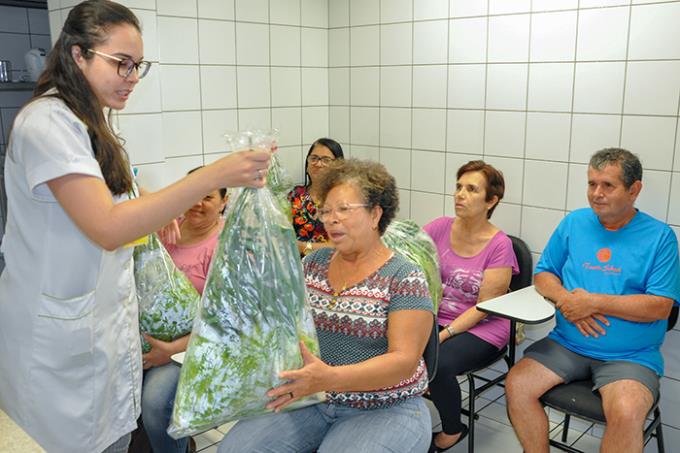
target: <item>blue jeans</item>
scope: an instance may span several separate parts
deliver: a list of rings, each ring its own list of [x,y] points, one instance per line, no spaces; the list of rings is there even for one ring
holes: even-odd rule
[[[429,411],[422,397],[413,397],[385,409],[359,409],[321,403],[294,411],[266,415],[238,422],[227,434],[219,446],[218,453],[242,452],[257,453],[301,453],[318,451],[320,453],[376,453],[385,452],[422,453],[427,451],[431,440],[431,420]]]
[[[153,367],[145,371],[142,389],[142,420],[153,451],[159,453],[186,453],[189,437],[177,440],[170,437],[166,431],[170,422],[181,367],[171,363],[158,367]]]

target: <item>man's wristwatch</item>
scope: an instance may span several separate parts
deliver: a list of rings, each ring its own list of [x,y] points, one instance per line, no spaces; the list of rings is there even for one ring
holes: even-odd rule
[[[303,255],[306,256],[313,251],[313,246],[311,241],[307,241],[305,246],[303,250]]]
[[[447,325],[445,328],[445,329],[449,335],[450,338],[455,336],[456,334],[455,330],[453,329],[451,325]]]

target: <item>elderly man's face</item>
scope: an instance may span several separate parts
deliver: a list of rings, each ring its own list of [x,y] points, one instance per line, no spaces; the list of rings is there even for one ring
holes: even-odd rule
[[[622,177],[622,170],[619,164],[606,165],[601,171],[589,166],[588,171],[588,187],[587,194],[589,203],[602,223],[606,224],[615,223],[625,219],[633,213],[634,209],[634,204],[641,188],[641,182],[637,181],[628,188],[625,187]]]

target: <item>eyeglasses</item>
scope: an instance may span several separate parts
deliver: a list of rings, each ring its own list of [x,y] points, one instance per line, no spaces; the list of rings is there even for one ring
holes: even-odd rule
[[[309,155],[307,158],[308,163],[312,164],[316,164],[320,163],[325,166],[329,165],[329,164],[335,160],[335,158],[327,157],[322,157],[315,155]]]
[[[128,58],[121,58],[91,49],[87,49],[87,52],[91,52],[105,58],[118,62],[117,71],[118,75],[123,78],[127,78],[131,75],[133,71],[136,71],[137,77],[140,79],[144,78],[148,73],[151,66],[150,62],[142,60],[137,63]]]
[[[337,220],[342,221],[347,219],[351,211],[358,208],[366,208],[370,206],[368,204],[352,203],[344,203],[335,208],[324,207],[318,210],[319,219],[324,223],[330,220],[330,216],[334,213]]]

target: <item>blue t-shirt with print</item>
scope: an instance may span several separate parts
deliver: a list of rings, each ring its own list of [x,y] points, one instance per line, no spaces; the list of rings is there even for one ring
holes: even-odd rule
[[[535,270],[535,274],[549,272],[559,277],[567,290],[581,288],[589,292],[616,295],[644,294],[668,297],[677,303],[680,299],[680,270],[677,238],[667,225],[642,212],[638,212],[629,223],[619,230],[613,231],[605,229],[591,208],[575,210],[564,218],[551,237]],[[634,322],[611,316],[607,316],[611,326],[605,327],[606,334],[597,338],[584,336],[573,323],[567,321],[558,310],[556,316],[556,326],[548,336],[576,353],[600,360],[623,360],[637,363],[652,369],[659,375],[663,375],[663,360],[660,349],[667,328],[667,320],[648,322]]]

